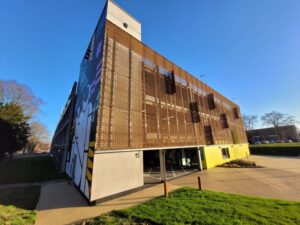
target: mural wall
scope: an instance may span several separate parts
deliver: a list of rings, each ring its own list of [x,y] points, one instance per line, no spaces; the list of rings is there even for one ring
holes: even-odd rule
[[[98,107],[100,88],[100,83],[102,67],[103,48],[104,42],[105,28],[107,9],[107,4],[104,9],[81,64],[80,73],[77,90],[77,98],[75,107],[74,126],[74,134],[71,151],[68,154],[68,161],[66,167],[66,173],[72,178],[74,182],[80,189],[84,193],[87,198],[90,198],[90,192],[92,172],[93,162],[93,156],[95,145],[96,128]]]

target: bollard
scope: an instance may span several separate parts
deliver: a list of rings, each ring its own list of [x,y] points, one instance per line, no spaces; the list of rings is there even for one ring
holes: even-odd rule
[[[168,197],[168,190],[167,186],[167,182],[165,179],[164,184],[164,196],[167,197]]]
[[[198,185],[200,192],[202,189],[200,176],[198,176]]]

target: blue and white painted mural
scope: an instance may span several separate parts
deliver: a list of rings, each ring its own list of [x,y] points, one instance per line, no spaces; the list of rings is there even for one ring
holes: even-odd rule
[[[97,117],[100,88],[100,83],[102,67],[103,49],[105,33],[105,28],[107,9],[107,4],[106,4],[100,18],[85,55],[80,68],[80,74],[77,89],[77,97],[74,115],[74,133],[71,150],[68,157],[69,161],[67,162],[66,169],[67,174],[72,178],[75,183],[88,199],[90,198],[90,192],[93,161],[93,156],[95,144]]]

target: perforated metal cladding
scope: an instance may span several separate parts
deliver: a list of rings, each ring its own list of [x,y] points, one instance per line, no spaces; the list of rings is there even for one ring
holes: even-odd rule
[[[239,143],[246,143],[247,140],[242,118],[234,118],[233,107],[239,109],[237,105],[233,103],[205,84],[189,74],[108,21],[107,20],[105,47],[103,60],[104,64],[101,83],[96,144],[96,150],[107,150],[137,148],[199,145],[212,144],[205,139],[204,126],[211,126],[214,144],[233,144],[232,132],[238,134]],[[172,94],[166,93],[164,71],[174,71],[176,87],[176,92]],[[190,107],[191,102],[197,103],[199,112],[200,121],[196,123],[192,121]],[[213,94],[216,108],[212,110],[209,109],[207,97],[208,94]],[[223,129],[220,118],[221,113],[226,113],[229,128]]]
[[[142,81],[141,56],[131,51],[126,47],[109,38],[106,38],[104,56],[104,65],[101,82],[100,108],[98,116],[99,125],[98,125],[96,147],[98,149],[124,149],[129,148],[132,146],[139,147],[143,147],[141,139],[143,140],[144,131],[143,118],[142,112],[143,108],[142,93]]]

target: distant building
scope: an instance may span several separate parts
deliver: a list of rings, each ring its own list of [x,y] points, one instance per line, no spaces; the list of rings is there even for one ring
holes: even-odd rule
[[[78,188],[90,202],[138,189],[151,180],[157,182],[182,174],[201,169],[207,169],[231,160],[244,157],[249,155],[249,148],[239,106],[190,74],[141,42],[141,24],[113,2],[109,1],[104,9],[81,64],[79,80],[73,87],[58,124],[52,141],[51,152],[59,168],[67,174]]]
[[[295,125],[290,125],[286,126],[276,127],[257,129],[247,131],[247,135],[249,142],[263,141],[264,140],[270,141],[289,140],[296,141],[299,137],[299,131]]]

